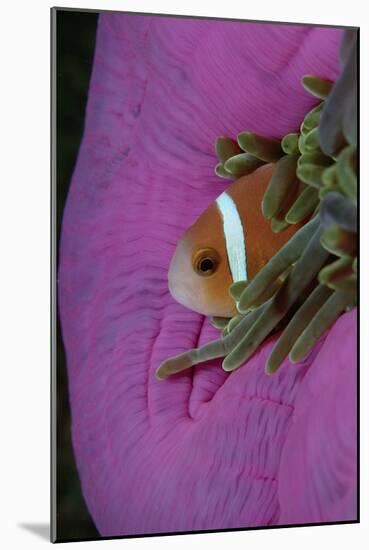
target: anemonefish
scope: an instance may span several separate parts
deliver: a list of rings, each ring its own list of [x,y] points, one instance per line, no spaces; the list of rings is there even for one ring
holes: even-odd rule
[[[292,226],[280,233],[274,233],[271,228],[270,221],[265,219],[261,210],[261,201],[273,172],[274,164],[265,164],[250,174],[242,177],[229,186],[203,213],[198,219],[183,235],[178,243],[169,267],[168,280],[170,293],[176,301],[192,310],[207,316],[231,317],[237,313],[235,303],[229,292],[230,286],[237,281],[250,280],[289,239],[300,226]]]

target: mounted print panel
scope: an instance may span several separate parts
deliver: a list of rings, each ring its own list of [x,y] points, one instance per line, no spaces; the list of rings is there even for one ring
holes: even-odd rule
[[[53,147],[57,275],[56,363],[54,367],[52,539],[64,541],[350,522],[358,522],[357,393],[357,76],[358,28],[140,14],[53,9],[52,14],[53,42]]]

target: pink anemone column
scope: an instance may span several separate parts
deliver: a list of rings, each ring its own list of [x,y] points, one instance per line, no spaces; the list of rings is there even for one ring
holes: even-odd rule
[[[308,73],[334,80],[337,76],[340,29],[111,14],[100,15],[84,133],[64,215],[59,266],[59,304],[67,359],[74,448],[85,500],[100,533],[105,536],[238,528],[297,523],[356,519],[356,387],[355,383],[356,311],[343,315],[305,361],[293,366],[286,361],[276,376],[264,375],[264,362],[275,338],[270,338],[243,367],[229,375],[221,370],[219,360],[210,362],[159,383],[153,373],[163,359],[214,338],[218,333],[207,320],[175,303],[167,291],[167,268],[179,236],[229,184],[215,176],[214,140],[221,135],[233,136],[245,129],[276,138],[297,129],[305,113],[317,102],[302,89],[299,78]]]

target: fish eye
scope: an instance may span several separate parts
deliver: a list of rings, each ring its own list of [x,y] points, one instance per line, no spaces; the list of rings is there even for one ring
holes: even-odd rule
[[[213,274],[217,270],[220,260],[218,255],[215,250],[209,249],[203,249],[198,251],[195,255],[193,262],[193,266],[196,272],[201,276],[209,276]]]
[[[214,262],[212,258],[204,258],[199,264],[199,269],[200,271],[205,273],[209,271],[214,269]]]

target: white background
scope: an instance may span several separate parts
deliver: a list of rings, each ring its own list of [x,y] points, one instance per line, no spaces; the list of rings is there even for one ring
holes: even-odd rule
[[[49,281],[49,215],[50,193],[49,160],[49,8],[54,5],[48,0],[19,1],[2,2],[0,24],[1,86],[0,150],[2,154],[0,210],[1,257],[0,284],[1,383],[0,520],[0,543],[5,549],[20,548],[34,549],[49,543],[34,530],[46,531],[49,518],[49,389],[50,382]],[[122,546],[129,549],[153,548],[222,547],[232,545],[233,549],[243,548],[304,549],[332,547],[336,550],[367,547],[369,535],[368,482],[368,404],[369,400],[368,351],[368,269],[367,241],[369,217],[368,186],[368,97],[368,20],[363,7],[366,2],[352,1],[340,3],[326,0],[313,1],[235,2],[228,0],[219,5],[206,0],[140,1],[69,0],[63,7],[94,8],[268,20],[361,26],[361,147],[363,160],[361,174],[362,190],[361,197],[361,288],[362,345],[361,366],[361,444],[362,456],[361,497],[362,503],[361,524],[356,525],[285,529],[82,543],[73,543],[78,546],[103,548]],[[32,524],[33,530],[25,527]]]

